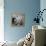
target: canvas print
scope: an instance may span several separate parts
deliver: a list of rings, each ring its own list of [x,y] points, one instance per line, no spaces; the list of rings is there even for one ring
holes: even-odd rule
[[[20,13],[14,13],[11,17],[11,25],[14,26],[24,26],[25,21],[25,17],[24,14]]]

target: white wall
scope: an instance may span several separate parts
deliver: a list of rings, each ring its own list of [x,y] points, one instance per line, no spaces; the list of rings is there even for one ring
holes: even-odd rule
[[[1,0],[0,1],[0,42],[4,41],[4,7],[3,9],[4,3],[3,2],[5,1]]]

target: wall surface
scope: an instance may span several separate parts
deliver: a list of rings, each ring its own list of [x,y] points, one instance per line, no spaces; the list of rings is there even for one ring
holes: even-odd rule
[[[30,31],[31,31],[32,25],[33,22],[32,22],[35,16],[36,17],[38,15],[34,14],[39,11],[40,7],[40,0],[12,0],[14,1],[10,0],[5,0],[4,3],[5,1],[5,5],[4,9],[5,7],[4,12],[4,34],[5,38],[4,36],[5,40],[10,41],[15,41],[15,42],[19,40],[19,39],[23,37]],[[12,27],[10,23],[11,21],[11,13],[14,12],[15,10],[15,12],[20,11],[25,13],[25,26],[23,27],[15,27],[17,26],[13,27]]]
[[[46,27],[46,10],[43,12],[42,18],[43,16],[43,23],[41,20],[40,25],[42,25]],[[46,9],[46,4],[46,0],[41,0],[40,3],[40,7],[41,11],[44,9]]]
[[[4,40],[4,2],[3,1],[5,0],[0,0],[0,42],[5,41]],[[1,44],[2,43],[0,43],[0,44]]]

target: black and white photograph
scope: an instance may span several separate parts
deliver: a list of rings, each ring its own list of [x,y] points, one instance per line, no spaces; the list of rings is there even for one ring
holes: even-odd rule
[[[25,17],[24,14],[18,13],[14,14],[13,14],[11,18],[11,22],[12,26],[24,26],[25,20],[24,21]]]

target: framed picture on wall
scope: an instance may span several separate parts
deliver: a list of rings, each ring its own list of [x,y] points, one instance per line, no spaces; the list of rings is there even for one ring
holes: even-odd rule
[[[21,13],[14,13],[11,18],[11,22],[12,26],[24,26],[25,22],[25,15]]]

